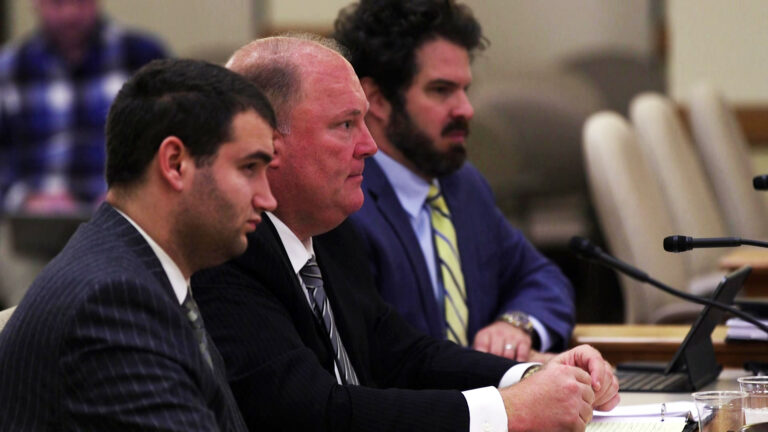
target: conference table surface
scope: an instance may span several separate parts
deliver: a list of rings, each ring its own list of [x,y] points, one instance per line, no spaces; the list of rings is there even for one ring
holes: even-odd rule
[[[667,362],[671,360],[688,331],[691,325],[635,325],[613,324],[577,324],[574,330],[571,345],[590,344],[601,352],[606,359],[613,364],[635,361],[648,361]],[[768,341],[734,341],[726,340],[726,326],[717,326],[712,336],[713,345],[718,363],[727,368],[742,368],[746,361],[755,361],[768,362]]]
[[[727,253],[720,259],[719,264],[722,269],[728,271],[733,271],[743,266],[748,265],[752,267],[752,272],[747,279],[741,292],[741,296],[752,298],[763,298],[768,299],[768,249],[740,248]]]

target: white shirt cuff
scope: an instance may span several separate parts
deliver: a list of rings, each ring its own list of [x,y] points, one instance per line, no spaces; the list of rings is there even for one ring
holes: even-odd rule
[[[500,393],[497,388],[491,387],[485,387],[483,388],[475,389],[462,392],[467,402],[470,422],[469,432],[476,432],[507,431],[507,421],[506,410]],[[511,368],[502,376],[498,388],[508,387],[520,381],[522,376],[529,367],[540,364],[535,362],[519,363]]]
[[[544,325],[540,321],[534,317],[529,315],[529,319],[538,335],[540,340],[540,346],[538,351],[542,352],[546,352],[552,345],[552,339],[548,331]]]
[[[486,387],[475,389],[462,392],[467,402],[469,410],[469,432],[503,432],[507,431],[507,419],[506,412],[500,392],[495,387]]]
[[[524,363],[520,363],[510,368],[502,377],[499,383],[498,388],[504,388],[515,384],[521,380],[524,373],[532,366],[541,364],[534,362],[526,362]]]

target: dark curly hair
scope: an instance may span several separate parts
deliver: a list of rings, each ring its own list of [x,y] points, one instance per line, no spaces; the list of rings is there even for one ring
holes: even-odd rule
[[[360,78],[371,77],[379,87],[384,97],[395,106],[402,107],[405,88],[409,87],[418,70],[415,61],[415,52],[424,43],[439,38],[443,38],[465,48],[471,56],[477,50],[484,50],[488,44],[479,24],[468,7],[453,0],[361,0],[342,9],[334,24],[334,38],[349,50],[349,60]]]

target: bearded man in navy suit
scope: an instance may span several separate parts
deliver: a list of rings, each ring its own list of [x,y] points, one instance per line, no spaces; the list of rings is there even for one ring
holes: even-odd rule
[[[336,20],[334,37],[350,51],[350,58],[371,106],[365,121],[381,151],[366,162],[363,186],[365,201],[362,209],[350,218],[363,235],[377,286],[383,298],[394,306],[413,326],[435,337],[449,339],[461,345],[521,361],[529,360],[531,350],[560,351],[568,347],[575,320],[573,287],[558,268],[533,247],[518,229],[513,228],[495,205],[491,190],[483,176],[466,160],[466,141],[474,111],[466,93],[472,82],[471,61],[473,54],[486,46],[481,27],[466,5],[444,0],[362,0],[344,9]],[[436,226],[432,214],[433,197],[441,196],[455,237],[450,244],[451,253],[441,251],[443,228]]]
[[[264,172],[273,154],[274,112],[262,93],[238,75],[218,66],[193,60],[163,60],[148,64],[123,86],[111,108],[107,122],[107,198],[89,222],[81,226],[62,251],[37,278],[0,335],[0,431],[86,430],[242,431],[246,428],[227,383],[222,359],[207,334],[188,286],[191,273],[222,262],[246,250],[246,234],[256,228],[262,211],[276,207]]]

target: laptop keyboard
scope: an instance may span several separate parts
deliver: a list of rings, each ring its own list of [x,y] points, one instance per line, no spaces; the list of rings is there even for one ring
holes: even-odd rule
[[[692,390],[688,380],[688,375],[685,373],[676,373],[664,374],[652,372],[631,372],[618,370],[616,374],[619,381],[619,387],[620,391],[672,392],[687,392]]]

